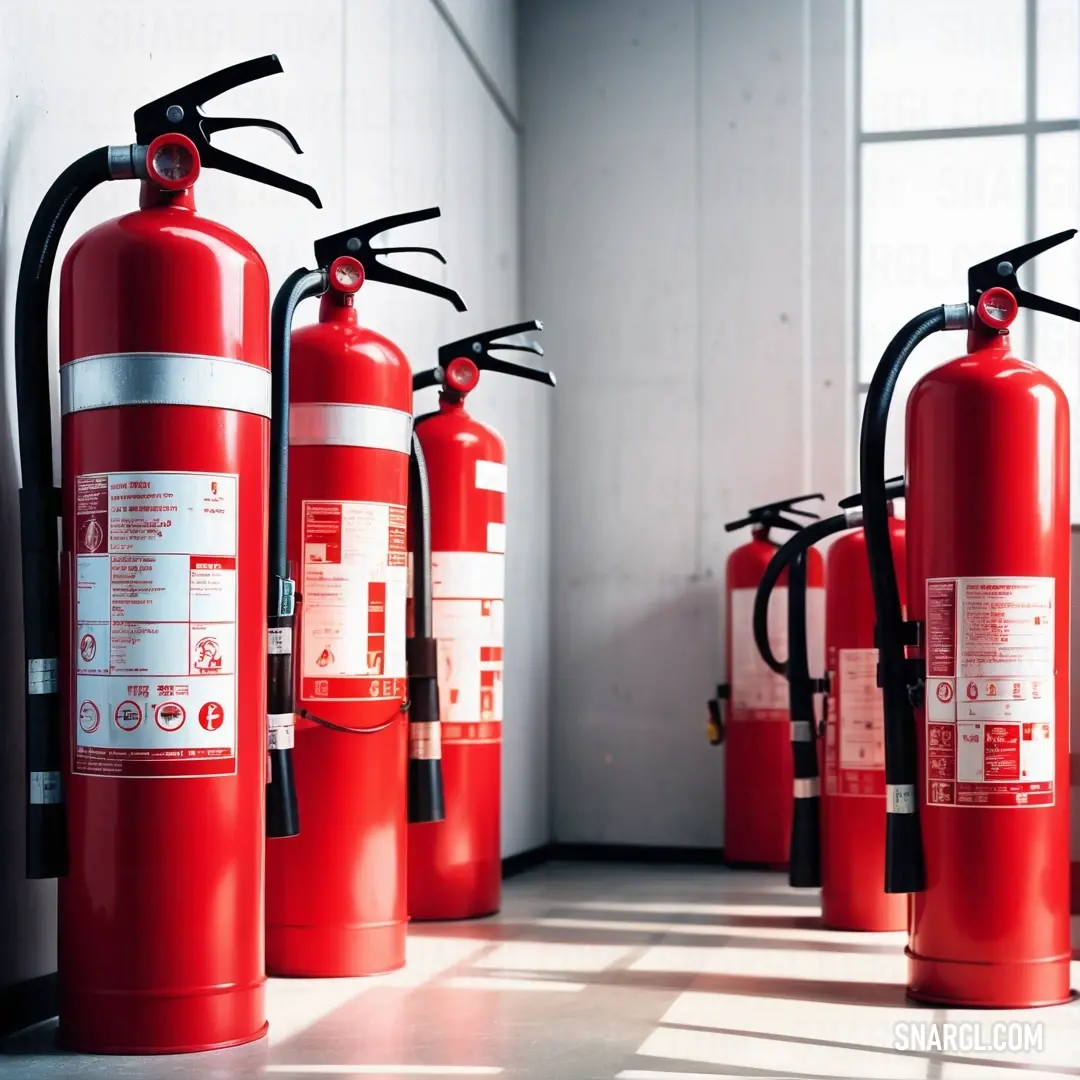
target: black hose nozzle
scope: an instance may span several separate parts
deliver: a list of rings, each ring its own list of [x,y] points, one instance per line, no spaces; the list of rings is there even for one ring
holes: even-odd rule
[[[789,885],[799,888],[819,887],[821,883],[820,840],[820,785],[817,754],[817,727],[814,709],[815,683],[809,675],[806,624],[807,553],[801,550],[789,564],[788,636],[789,640],[789,659],[787,664],[794,784],[794,800],[789,867]]]
[[[295,737],[293,638],[295,615],[295,587],[287,557],[287,508],[289,425],[289,391],[292,323],[296,307],[303,299],[324,293],[329,286],[326,271],[298,268],[288,277],[276,294],[271,315],[271,408],[269,484],[267,694],[269,774],[265,790],[267,838],[285,838],[300,834],[297,794],[292,756]]]
[[[889,407],[903,364],[920,341],[947,326],[946,309],[940,306],[922,313],[903,327],[884,352],[872,380],[864,410],[860,444],[861,489],[868,562],[876,612],[879,655],[879,684],[882,690],[885,749],[886,795],[886,846],[885,891],[889,894],[919,892],[925,888],[925,866],[918,814],[915,715],[909,691],[910,674],[905,654],[905,632],[888,524],[890,493],[885,477],[885,439]]]
[[[433,635],[430,502],[426,464],[419,438],[414,429],[409,467],[409,494],[411,514],[413,558],[414,635],[406,641],[409,688],[409,726],[407,820],[411,824],[435,823],[445,819],[439,704],[437,643]]]
[[[59,697],[60,627],[59,551],[57,522],[62,508],[53,483],[52,418],[48,340],[51,279],[62,233],[76,207],[97,185],[128,174],[114,171],[110,147],[102,147],[73,162],[51,185],[33,218],[23,250],[15,302],[14,360],[21,477],[20,520],[25,676],[24,692],[26,793],[26,876],[32,880],[65,877],[68,871],[66,811],[62,781],[62,748],[66,730]]]
[[[409,670],[409,741],[407,817],[410,824],[435,823],[445,819],[445,806],[441,751],[441,726],[439,718],[439,692],[437,680],[437,644],[434,639],[413,637],[407,640],[407,659]]]

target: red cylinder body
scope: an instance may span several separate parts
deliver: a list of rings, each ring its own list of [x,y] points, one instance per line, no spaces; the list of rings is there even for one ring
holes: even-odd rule
[[[874,642],[875,612],[864,531],[860,528],[837,537],[826,556],[826,614],[825,635],[830,692],[824,747],[824,783],[821,804],[822,918],[825,925],[840,930],[895,931],[907,928],[907,895],[885,893],[885,775],[882,695],[876,681],[878,654]],[[905,522],[892,518],[888,526],[902,604],[906,593]]]
[[[262,259],[242,237],[196,214],[190,192],[153,199],[144,190],[144,209],[98,226],[73,244],[61,273],[61,361],[64,384],[61,701],[68,724],[63,765],[68,814],[70,873],[59,881],[58,955],[60,1039],[83,1052],[138,1054],[206,1050],[252,1040],[264,1034],[263,867],[267,729],[265,671],[269,414],[269,282]],[[145,378],[159,396],[190,396],[193,382],[204,404],[151,404],[119,408]],[[219,407],[223,383],[234,386],[233,408]]]
[[[909,994],[919,1000],[956,1006],[1021,1007],[1063,1002],[1069,997],[1069,674],[1070,544],[1069,417],[1065,395],[1050,377],[1010,354],[1007,337],[971,337],[968,355],[929,372],[912,390],[907,412],[907,524],[909,616],[923,624],[927,706],[917,710],[919,811],[925,852],[926,890],[913,896],[909,934]]]
[[[792,818],[793,765],[787,679],[771,670],[760,656],[753,636],[753,610],[758,585],[778,547],[757,527],[751,540],[730,553],[726,567],[727,629],[727,668],[731,692],[725,739],[725,858],[728,862],[764,865],[781,870],[788,864]],[[812,547],[807,554],[807,639],[811,672],[824,668],[824,565],[821,555]],[[769,601],[769,641],[778,660],[787,659],[787,571],[783,571]]]
[[[424,452],[429,476],[432,550],[433,630],[439,649],[440,711],[446,815],[444,822],[409,826],[409,913],[413,919],[458,919],[487,915],[499,910],[501,889],[500,815],[506,464],[504,442],[496,432],[472,418],[462,402],[450,401],[441,393],[439,411],[418,419],[416,431]]]
[[[300,595],[295,646],[296,706],[337,725],[374,730],[366,734],[339,733],[297,716],[293,756],[301,834],[267,841],[266,967],[271,974],[332,977],[376,974],[404,965],[406,926],[406,720],[405,611],[407,578],[406,517],[412,413],[411,373],[407,359],[391,341],[358,325],[351,297],[331,289],[322,297],[319,322],[293,332],[291,357],[288,551]]]

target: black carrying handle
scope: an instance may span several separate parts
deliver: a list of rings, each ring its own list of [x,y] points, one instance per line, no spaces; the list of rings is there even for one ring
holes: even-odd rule
[[[749,525],[759,525],[768,528],[778,527],[796,531],[803,527],[803,523],[795,522],[785,515],[796,515],[817,521],[819,514],[797,507],[797,504],[812,500],[824,500],[823,493],[811,493],[749,508],[746,517],[724,524],[725,531],[730,532],[736,531]]]
[[[1020,287],[1016,274],[1018,268],[1037,256],[1073,238],[1077,234],[1077,229],[1070,229],[1017,247],[970,267],[968,273],[968,303],[974,307],[985,290],[995,287],[1003,287],[1011,292],[1020,307],[1042,312],[1075,321],[1080,321],[1080,309],[1051,300],[1026,291]]]
[[[510,351],[527,352],[539,356],[545,355],[542,346],[536,342],[514,343],[504,342],[500,339],[543,330],[543,323],[537,319],[510,325],[475,334],[441,346],[438,351],[438,367],[413,375],[413,391],[445,383],[445,373],[451,362],[460,357],[468,358],[480,371],[490,371],[538,382],[551,387],[556,385],[555,376],[549,371],[517,364],[492,355],[494,351]]]
[[[217,132],[244,127],[260,127],[271,131],[283,138],[298,155],[303,152],[290,131],[278,122],[260,118],[207,117],[200,111],[203,104],[239,86],[282,72],[283,68],[277,56],[270,54],[227,67],[188,84],[138,108],[134,114],[136,138],[140,145],[148,146],[156,137],[173,132],[185,135],[196,145],[202,166],[229,173],[301,196],[318,208],[322,206],[321,200],[313,187],[212,146],[210,136]]]
[[[788,679],[793,763],[793,813],[788,872],[789,884],[796,888],[818,888],[821,884],[820,788],[817,752],[817,736],[814,709],[814,694],[819,688],[809,675],[806,612],[808,552],[800,551],[789,565],[789,601],[787,618],[789,643]]]
[[[445,265],[447,260],[436,249],[423,247],[396,247],[376,248],[370,243],[376,236],[395,228],[439,218],[442,214],[438,207],[384,217],[319,239],[314,244],[315,259],[320,267],[329,268],[336,258],[347,256],[356,259],[363,267],[365,279],[429,294],[448,301],[460,312],[468,310],[457,292],[444,286],[390,267],[379,261],[380,256],[409,252],[430,254]]]

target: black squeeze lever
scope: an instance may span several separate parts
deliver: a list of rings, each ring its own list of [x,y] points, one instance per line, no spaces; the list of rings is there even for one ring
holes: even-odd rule
[[[373,238],[391,229],[441,217],[441,210],[437,207],[385,217],[317,240],[313,246],[318,266],[328,268],[336,258],[344,256],[355,258],[363,267],[365,279],[424,292],[449,301],[460,312],[468,310],[458,293],[446,287],[390,267],[379,261],[378,256],[409,252],[430,254],[446,265],[446,259],[435,249],[423,247],[397,247],[375,248],[370,245]]]
[[[321,208],[321,201],[315,189],[308,185],[216,148],[210,143],[210,136],[216,132],[243,127],[262,127],[279,134],[298,155],[302,150],[293,136],[283,125],[268,119],[209,117],[201,113],[201,106],[211,99],[239,86],[284,71],[276,55],[271,54],[227,67],[186,85],[137,109],[134,114],[137,143],[146,147],[158,136],[174,132],[183,134],[195,143],[203,167],[216,169],[293,193],[308,199],[315,207]]]
[[[793,521],[784,515],[791,514],[816,520],[821,516],[810,511],[796,507],[796,504],[810,500],[824,500],[823,493],[812,493],[750,508],[744,518],[725,524],[725,531],[732,532],[749,525],[757,524],[771,528],[776,527],[797,531],[803,527],[801,523]]]
[[[532,320],[473,335],[441,346],[438,351],[438,367],[413,375],[413,391],[444,383],[446,369],[455,358],[466,357],[481,371],[491,371],[536,381],[552,387],[556,385],[555,377],[551,372],[513,363],[491,355],[494,350],[528,352],[540,356],[544,355],[543,349],[537,342],[527,342],[522,344],[504,343],[500,339],[534,331],[543,331],[541,320]]]
[[[1012,293],[1020,307],[1039,311],[1071,320],[1080,322],[1080,309],[1059,303],[1028,292],[1021,288],[1016,277],[1016,270],[1036,256],[1073,238],[1078,229],[1069,229],[1015,248],[971,267],[968,271],[968,303],[975,306],[983,292],[992,287],[1003,287]]]

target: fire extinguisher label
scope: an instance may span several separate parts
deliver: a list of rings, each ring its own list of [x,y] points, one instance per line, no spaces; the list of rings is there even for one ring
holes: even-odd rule
[[[150,472],[79,475],[75,483],[76,563],[73,724],[73,773],[130,777],[190,777],[234,774],[236,763],[237,475]]]
[[[507,490],[507,464],[484,460],[477,460],[475,470],[475,488],[482,490],[488,490],[505,494]]]
[[[737,722],[745,720],[789,722],[788,688],[786,679],[770,669],[761,656],[754,641],[753,614],[757,590],[753,588],[733,589],[730,594],[731,612],[731,721]],[[808,658],[811,672],[824,672],[824,588],[807,588],[806,599]],[[773,588],[768,611],[768,634],[773,653],[780,661],[787,658],[787,628],[788,588],[780,586]]]
[[[496,743],[500,741],[503,715],[504,557],[471,552],[434,552],[432,557],[433,577],[433,631],[438,643],[440,715],[444,743]]]
[[[1055,582],[1053,578],[984,577],[927,580],[926,791],[929,805],[994,808],[1052,806],[1055,800]]]
[[[883,708],[881,691],[876,682],[878,654],[876,649],[840,649],[836,651],[835,670],[836,683],[833,698],[836,709],[836,722],[828,725],[826,735],[827,790],[832,794],[844,796],[885,797]]]
[[[390,504],[355,501],[303,501],[303,540],[300,621],[301,653],[301,697],[308,700],[345,701],[402,700],[406,691],[406,594],[407,574],[406,507]]]

